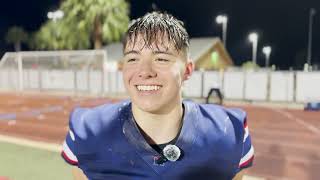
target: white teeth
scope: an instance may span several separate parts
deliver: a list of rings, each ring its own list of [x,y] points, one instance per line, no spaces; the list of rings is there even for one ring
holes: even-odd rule
[[[137,87],[139,91],[152,91],[160,89],[160,86],[155,85],[151,86],[147,85],[138,85]]]

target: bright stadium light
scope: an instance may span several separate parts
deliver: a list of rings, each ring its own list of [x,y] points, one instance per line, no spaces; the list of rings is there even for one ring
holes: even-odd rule
[[[58,20],[59,19],[60,19],[64,16],[64,12],[60,10],[56,10],[58,11],[48,12],[47,15],[48,18],[53,20],[54,22]]]
[[[252,41],[252,60],[255,65],[257,62],[256,57],[257,59],[257,52],[258,38],[258,34],[254,32],[249,34],[249,39],[251,43]]]
[[[226,48],[226,43],[227,31],[227,27],[228,17],[225,15],[218,15],[216,18],[216,23],[218,24],[222,24],[223,32],[222,38],[223,40],[224,45]]]
[[[258,34],[254,32],[255,33],[250,33],[249,36],[249,40],[252,42],[254,42],[258,40]]]
[[[262,50],[265,55],[266,59],[265,66],[268,67],[269,67],[269,63],[270,55],[272,50],[270,46],[265,46],[265,48],[264,46]]]

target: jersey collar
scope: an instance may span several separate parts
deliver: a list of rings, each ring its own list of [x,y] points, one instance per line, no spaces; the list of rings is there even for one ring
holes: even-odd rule
[[[135,148],[139,156],[153,168],[153,170],[159,174],[163,173],[167,169],[171,169],[168,167],[174,166],[174,163],[179,163],[179,161],[183,161],[184,156],[179,160],[175,162],[166,162],[161,165],[156,164],[154,158],[160,154],[152,148],[147,142],[143,136],[140,132],[135,122],[134,121],[131,109],[131,102],[128,102],[124,108],[124,112],[120,114],[120,118],[122,121],[122,127],[123,133],[126,138],[131,145]],[[197,135],[198,110],[196,104],[190,101],[183,101],[185,109],[182,128],[179,136],[175,144],[177,146],[181,149],[184,155],[192,151],[193,144]]]

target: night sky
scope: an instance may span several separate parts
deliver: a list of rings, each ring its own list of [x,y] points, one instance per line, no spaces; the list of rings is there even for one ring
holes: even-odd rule
[[[152,3],[156,4],[158,10],[165,11],[174,15],[185,22],[188,31],[191,37],[221,36],[222,27],[216,24],[214,18],[221,13],[227,14],[229,18],[227,40],[227,48],[234,61],[238,65],[251,59],[252,48],[247,36],[251,31],[255,31],[259,33],[258,52],[258,64],[264,65],[264,56],[261,50],[263,45],[272,45],[271,64],[275,64],[281,69],[287,69],[291,66],[295,66],[300,69],[296,64],[297,59],[306,59],[308,32],[309,9],[312,7],[316,9],[317,13],[313,19],[313,35],[312,62],[320,65],[320,0],[214,0],[131,0],[131,10],[130,17],[135,18],[144,14],[152,10]],[[30,0],[26,1],[20,0],[6,0],[1,2],[0,11],[0,56],[3,52],[14,49],[10,46],[5,44],[4,37],[5,33],[10,26],[17,25],[22,26],[29,32],[37,30],[46,19],[46,13],[59,7],[60,0]]]

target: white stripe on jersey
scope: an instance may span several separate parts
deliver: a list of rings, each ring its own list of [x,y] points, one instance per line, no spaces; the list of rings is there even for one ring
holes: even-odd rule
[[[246,126],[245,131],[243,142],[245,142],[247,138],[249,135],[249,131],[248,126]]]
[[[63,144],[63,151],[69,159],[75,162],[78,162],[77,158],[74,154],[70,149],[67,144],[65,140]]]
[[[69,134],[73,142],[74,140],[75,142],[75,137],[73,132],[70,130],[69,129]]]
[[[245,156],[242,157],[239,164],[240,166],[244,163],[248,161],[254,154],[254,149],[252,145],[251,144],[251,148],[250,149]]]

